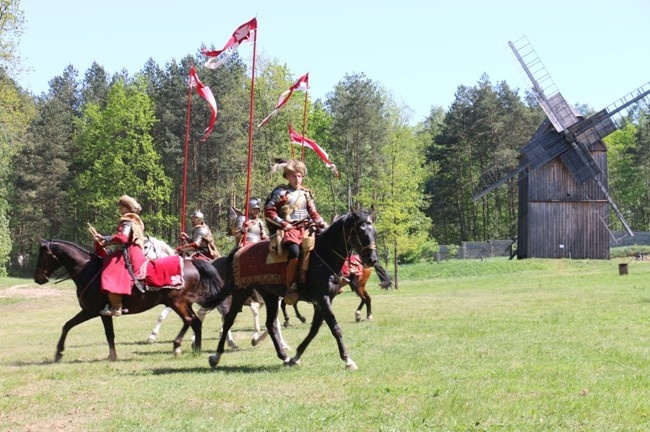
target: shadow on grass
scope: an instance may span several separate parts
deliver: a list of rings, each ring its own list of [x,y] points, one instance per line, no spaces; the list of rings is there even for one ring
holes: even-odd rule
[[[288,368],[282,364],[280,365],[258,366],[220,366],[215,370],[208,365],[204,368],[195,367],[189,368],[168,368],[152,369],[152,375],[168,375],[182,373],[182,374],[189,373],[196,373],[211,374],[215,373],[238,374],[263,373],[276,372]]]

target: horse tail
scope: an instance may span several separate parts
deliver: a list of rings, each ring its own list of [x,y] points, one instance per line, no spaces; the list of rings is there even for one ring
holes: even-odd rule
[[[201,283],[203,288],[196,296],[193,301],[203,306],[207,299],[215,297],[223,290],[224,282],[220,274],[214,266],[208,261],[196,259],[192,261],[200,276]]]
[[[234,280],[232,272],[232,262],[234,255],[234,250],[226,257],[219,258],[213,261],[210,265],[219,276],[221,283],[220,289],[210,292],[206,292],[203,299],[199,304],[203,307],[209,309],[215,308],[230,296],[234,288]]]
[[[383,268],[379,262],[377,262],[374,266],[376,272],[380,280],[380,287],[384,289],[390,289],[392,286],[392,281],[387,271]]]

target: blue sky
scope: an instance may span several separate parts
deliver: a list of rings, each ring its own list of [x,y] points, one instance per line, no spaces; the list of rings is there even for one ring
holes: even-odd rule
[[[601,109],[650,80],[650,0],[618,0],[477,1],[402,0],[395,2],[378,2],[367,0],[336,0],[313,2],[306,0],[250,0],[242,2],[192,1],[113,0],[109,2],[20,0],[28,22],[18,50],[29,70],[18,81],[23,87],[37,94],[49,90],[48,82],[71,64],[83,75],[94,60],[112,74],[126,68],[133,75],[152,57],[163,68],[166,62],[195,53],[203,43],[220,49],[237,27],[255,16],[258,20],[257,53],[287,65],[296,79],[306,72],[310,73],[310,96],[324,98],[346,74],[363,73],[386,88],[397,102],[413,109],[412,121],[420,121],[428,114],[431,106],[449,107],[459,85],[474,86],[485,72],[493,84],[505,80],[511,86],[522,90],[530,85],[522,76],[507,42],[526,36],[534,47],[560,91],[570,103],[588,104],[595,109]],[[244,59],[252,58],[252,45],[244,45],[238,50]]]

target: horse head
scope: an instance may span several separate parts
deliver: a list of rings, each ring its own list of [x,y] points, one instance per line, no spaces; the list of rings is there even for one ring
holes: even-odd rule
[[[346,237],[349,244],[360,256],[364,267],[373,267],[378,261],[378,257],[376,251],[376,230],[373,223],[373,213],[362,210],[353,210],[345,216],[345,225]]]
[[[147,259],[154,260],[163,257],[169,256],[176,255],[176,250],[162,240],[152,236],[147,235],[144,242],[143,247],[143,253]]]
[[[70,275],[77,275],[82,269],[86,268],[89,261],[91,260],[92,254],[84,248],[71,242],[62,240],[49,240],[39,239],[40,245],[34,279],[36,283],[41,285],[47,282],[53,273],[61,267],[65,267]]]
[[[34,277],[34,281],[38,284],[41,285],[49,281],[50,275],[59,268],[60,268],[62,264],[57,257],[52,251],[50,247],[50,242],[39,237],[39,243],[40,243],[38,259]]]

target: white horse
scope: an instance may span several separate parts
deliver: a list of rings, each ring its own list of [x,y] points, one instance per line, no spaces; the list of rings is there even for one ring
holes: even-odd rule
[[[176,254],[176,250],[163,241],[151,236],[147,236],[144,245],[144,253],[147,258],[152,260],[162,257]],[[256,346],[267,337],[269,331],[265,330],[262,332],[259,320],[259,312],[260,308],[263,304],[262,298],[254,294],[249,300],[249,306],[253,315],[254,325],[254,332],[251,341],[252,346]],[[148,344],[156,342],[162,324],[172,310],[171,308],[165,307],[161,312],[153,329],[147,340]],[[201,321],[204,321],[205,317],[213,309],[207,309],[202,307],[198,310],[197,315]],[[234,349],[238,349],[230,331],[227,333],[227,343],[230,348]],[[216,307],[223,318],[227,312],[224,302]],[[286,350],[290,350],[289,346],[284,340],[280,332],[280,342]],[[279,318],[276,318],[278,323],[279,329]],[[192,336],[192,341],[194,340],[194,336]]]

